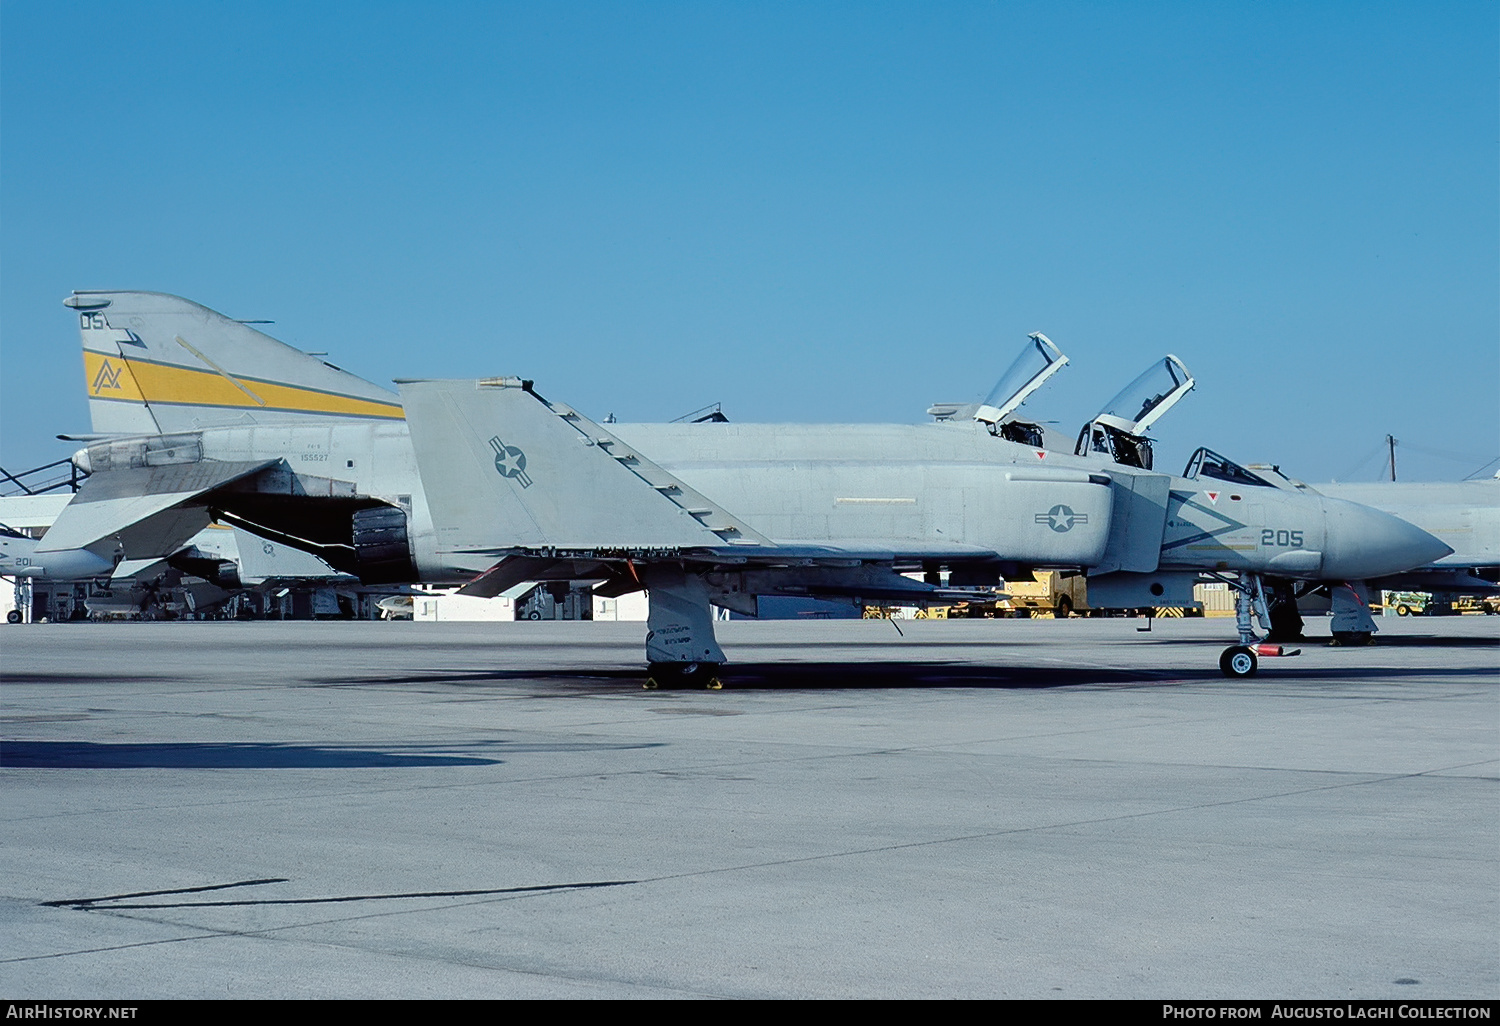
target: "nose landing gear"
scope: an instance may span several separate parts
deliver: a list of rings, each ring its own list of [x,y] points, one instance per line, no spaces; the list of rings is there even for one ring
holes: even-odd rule
[[[1248,678],[1257,674],[1259,657],[1282,656],[1294,656],[1300,654],[1300,649],[1289,649],[1281,645],[1261,643],[1261,639],[1254,629],[1255,621],[1269,631],[1274,624],[1260,576],[1241,572],[1234,581],[1226,581],[1236,593],[1236,625],[1239,636],[1239,644],[1228,648],[1220,655],[1219,666],[1224,676],[1234,679]]]
[[[1228,678],[1246,678],[1254,675],[1258,669],[1258,661],[1255,651],[1247,646],[1234,646],[1225,650],[1220,657],[1219,664],[1222,673]]]

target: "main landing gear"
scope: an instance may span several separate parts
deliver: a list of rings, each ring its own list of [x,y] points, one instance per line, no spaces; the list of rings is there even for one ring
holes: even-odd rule
[[[648,592],[648,613],[646,646],[649,674],[644,686],[648,689],[722,689],[722,684],[717,675],[726,658],[715,639],[708,587],[701,577],[676,567],[655,564],[645,568],[643,580]]]
[[[668,690],[691,689],[720,690],[724,686],[717,676],[721,664],[708,663],[652,662],[648,667],[648,677],[644,685],[647,690]]]

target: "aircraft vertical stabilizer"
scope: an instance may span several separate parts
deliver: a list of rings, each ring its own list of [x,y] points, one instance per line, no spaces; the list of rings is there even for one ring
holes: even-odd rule
[[[395,394],[201,305],[162,293],[115,291],[76,291],[63,302],[78,313],[83,350],[85,378],[93,430],[99,434],[148,434],[191,431],[206,427],[293,424],[337,418],[400,420],[404,413]]]
[[[440,551],[467,551],[535,547],[562,549],[718,548],[745,542],[770,545],[769,540],[572,409],[541,399],[520,379],[495,378],[478,381],[400,381],[423,487],[434,514]]]

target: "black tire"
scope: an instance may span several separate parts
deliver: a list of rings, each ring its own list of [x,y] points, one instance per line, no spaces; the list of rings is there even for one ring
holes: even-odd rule
[[[7,622],[10,624],[19,624],[22,620],[21,610],[13,609],[7,612]]]
[[[660,689],[664,690],[697,689],[718,690],[723,687],[717,676],[721,664],[711,663],[678,663],[656,662],[648,665],[648,678],[644,686],[651,690]]]
[[[1397,610],[1397,616],[1406,617],[1412,615],[1412,611],[1408,605],[1398,605]]]
[[[1065,596],[1061,596],[1058,600],[1054,612],[1055,618],[1067,618],[1072,612],[1072,603],[1069,597]]]
[[[1333,644],[1339,646],[1346,646],[1351,647],[1371,644],[1372,636],[1371,632],[1363,631],[1333,631],[1332,636]]]
[[[1234,646],[1225,650],[1220,657],[1219,666],[1224,676],[1234,679],[1247,678],[1256,675],[1258,668],[1258,660],[1256,654],[1250,648],[1243,646]]]
[[[535,621],[541,619],[541,615],[539,611],[533,610],[526,614],[526,619]]]

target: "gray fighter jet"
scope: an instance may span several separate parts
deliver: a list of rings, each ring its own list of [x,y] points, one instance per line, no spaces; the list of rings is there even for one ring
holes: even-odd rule
[[[85,549],[74,549],[37,553],[39,541],[0,523],[0,576],[66,581],[106,577],[114,571],[115,562]]]
[[[1291,485],[1383,510],[1426,531],[1443,542],[1451,551],[1428,563],[1388,576],[1353,585],[1354,603],[1337,589],[1332,590],[1335,632],[1346,632],[1341,639],[1351,644],[1368,640],[1367,627],[1350,619],[1352,614],[1367,614],[1367,599],[1386,590],[1496,595],[1500,588],[1500,479],[1458,482],[1409,482],[1321,483],[1311,487],[1295,481]],[[1302,598],[1308,588],[1287,583],[1278,584],[1272,608],[1272,640],[1295,640],[1301,637],[1302,623],[1296,600]],[[1277,467],[1255,467],[1256,472],[1271,479],[1286,480]]]
[[[1224,575],[1237,589],[1240,644],[1225,650],[1220,669],[1232,677],[1256,672],[1254,618],[1270,623],[1260,579],[1360,580],[1437,559],[1448,546],[1402,520],[1357,504],[1279,487],[1207,449],[1198,452],[1187,476],[1175,478],[1089,452],[1071,457],[1011,441],[985,417],[917,425],[596,424],[569,407],[543,399],[527,380],[495,378],[472,381],[407,381],[400,388],[441,553],[493,559],[495,565],[467,591],[488,594],[547,575],[604,578],[603,595],[645,588],[649,597],[647,655],[652,680],[664,686],[710,682],[725,658],[714,637],[711,604],[752,614],[759,595],[796,595],[838,600],[939,602],[968,597],[1025,567],[1083,568],[1090,571],[1090,588],[1125,606],[1171,604],[1204,573]],[[907,581],[902,572],[922,571],[927,581]]]
[[[1500,477],[1486,480],[1441,482],[1326,483],[1314,486],[1322,493],[1377,508],[1408,521],[1440,539],[1452,549],[1451,553],[1398,578],[1379,582],[1379,587],[1400,590],[1461,590],[1488,582],[1478,574],[1500,569]]]
[[[1000,579],[1028,568],[1082,569],[1121,606],[1169,603],[1203,571],[1225,575],[1240,591],[1240,642],[1220,662],[1232,676],[1256,671],[1254,617],[1266,618],[1260,574],[1339,581],[1391,573],[1437,559],[1447,548],[1426,533],[1370,508],[1281,488],[1206,450],[1183,479],[1152,472],[1147,461],[1123,462],[1116,446],[1069,456],[1039,448],[1014,415],[1022,399],[1067,360],[1044,336],[1034,335],[998,390],[970,414],[926,425],[598,425],[540,397],[519,379],[405,383],[401,398],[199,305],[153,292],[80,292],[66,301],[79,315],[95,434],[74,460],[91,475],[41,546],[135,559],[161,555],[215,519],[297,546],[370,583],[470,581],[468,593],[496,593],[521,580],[602,579],[604,595],[646,588],[650,599],[647,649],[653,680],[666,684],[711,682],[723,655],[712,635],[711,604],[753,613],[755,595],[801,595],[857,602],[945,603],[993,594]],[[1163,401],[1149,395],[1139,409],[1107,411],[1097,421],[1124,433]]]

